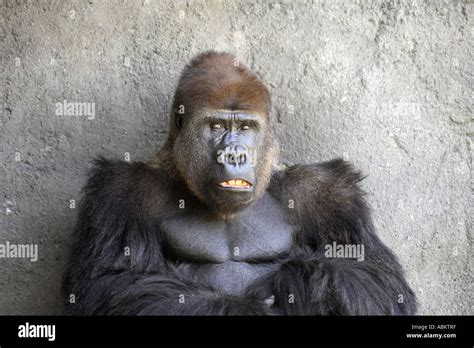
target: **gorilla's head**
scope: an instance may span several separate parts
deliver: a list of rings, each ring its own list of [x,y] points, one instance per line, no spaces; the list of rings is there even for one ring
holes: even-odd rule
[[[194,195],[217,212],[226,214],[234,212],[249,205],[263,194],[268,185],[272,170],[272,165],[277,155],[277,145],[273,138],[269,122],[270,100],[268,91],[256,75],[240,64],[233,55],[225,53],[207,52],[196,57],[184,69],[175,94],[172,111],[169,138],[165,146],[171,157],[178,176]]]

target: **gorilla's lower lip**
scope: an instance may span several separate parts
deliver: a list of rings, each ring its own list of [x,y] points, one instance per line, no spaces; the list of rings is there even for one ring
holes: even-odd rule
[[[253,187],[252,186],[248,181],[241,179],[232,179],[225,181],[218,184],[221,188],[230,189],[245,190],[249,190]]]

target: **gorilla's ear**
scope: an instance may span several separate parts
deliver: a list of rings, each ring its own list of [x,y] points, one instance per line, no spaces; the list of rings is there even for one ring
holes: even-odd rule
[[[181,129],[183,125],[183,122],[182,115],[178,114],[180,113],[175,113],[175,123],[178,129]]]

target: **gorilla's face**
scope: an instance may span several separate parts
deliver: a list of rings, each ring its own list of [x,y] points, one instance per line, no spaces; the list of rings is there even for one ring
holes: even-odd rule
[[[246,111],[213,110],[211,111],[199,112],[190,117],[178,121],[181,127],[180,133],[176,139],[173,151],[181,175],[192,192],[216,211],[226,213],[231,213],[248,205],[262,194],[267,187],[271,171],[271,165],[275,151],[266,116]]]

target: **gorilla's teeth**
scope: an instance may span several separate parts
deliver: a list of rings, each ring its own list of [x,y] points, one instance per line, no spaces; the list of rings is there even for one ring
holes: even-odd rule
[[[250,185],[247,181],[239,179],[232,179],[221,183],[221,186],[226,187],[249,187]]]

